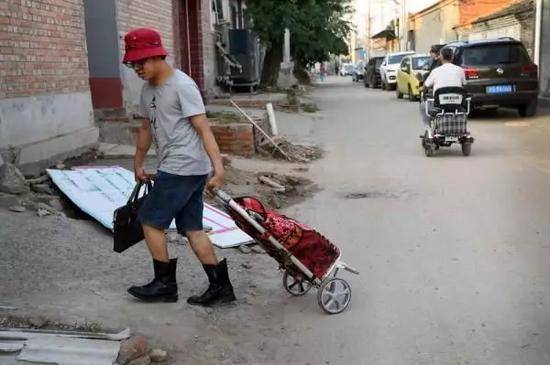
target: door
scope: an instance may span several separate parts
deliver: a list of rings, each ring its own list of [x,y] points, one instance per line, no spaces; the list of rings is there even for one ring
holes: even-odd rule
[[[181,49],[181,69],[195,81],[201,90],[204,90],[204,72],[202,42],[201,0],[182,0],[180,3],[179,25]]]
[[[398,69],[397,74],[397,86],[400,92],[405,93],[409,92],[408,91],[408,79],[410,72],[410,59],[409,57],[405,57],[402,61]]]

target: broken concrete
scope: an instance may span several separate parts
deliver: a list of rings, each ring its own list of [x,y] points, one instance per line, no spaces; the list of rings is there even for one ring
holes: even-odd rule
[[[25,178],[16,166],[10,163],[4,163],[0,168],[0,192],[3,192],[11,194],[20,194],[28,192],[28,187]]]
[[[100,143],[98,149],[98,158],[109,159],[134,158],[136,149],[136,145],[126,144]],[[152,157],[156,156],[155,149],[152,147],[147,154],[148,157]]]

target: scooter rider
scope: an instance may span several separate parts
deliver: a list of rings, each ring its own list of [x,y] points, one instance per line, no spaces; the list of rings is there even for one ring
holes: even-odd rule
[[[465,85],[466,81],[464,70],[460,67],[453,64],[453,50],[449,48],[443,48],[441,51],[441,57],[440,57],[442,65],[433,69],[421,88],[421,91],[425,92],[432,87],[434,94],[439,88],[448,87],[461,87]],[[430,122],[430,118],[425,114],[426,100],[422,100],[420,104],[420,110],[425,126],[429,126]]]
[[[440,52],[443,47],[443,45],[435,44],[437,45],[432,45],[429,52],[432,59],[429,66],[429,70],[428,74],[430,73],[436,68],[442,65],[441,60],[441,56]]]

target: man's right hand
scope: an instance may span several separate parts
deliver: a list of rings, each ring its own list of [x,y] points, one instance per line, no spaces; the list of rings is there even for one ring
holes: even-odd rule
[[[144,182],[148,180],[148,177],[143,167],[135,167],[135,178],[136,182],[138,181],[142,181]]]

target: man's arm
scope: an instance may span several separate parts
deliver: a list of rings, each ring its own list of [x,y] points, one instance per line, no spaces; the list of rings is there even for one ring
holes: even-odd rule
[[[146,180],[146,175],[144,170],[143,165],[146,155],[150,148],[152,143],[152,138],[150,126],[150,122],[143,118],[141,125],[138,130],[137,140],[136,145],[136,151],[134,161],[134,168],[136,180]]]
[[[427,88],[429,88],[433,86],[434,82],[434,76],[435,72],[433,71],[432,71],[424,83],[424,87]]]
[[[207,189],[211,190],[215,188],[219,188],[223,185],[225,173],[221,156],[218,145],[214,137],[207,118],[205,114],[201,114],[190,117],[190,121],[202,140],[205,149],[211,161],[214,170],[214,174],[207,184]]]

